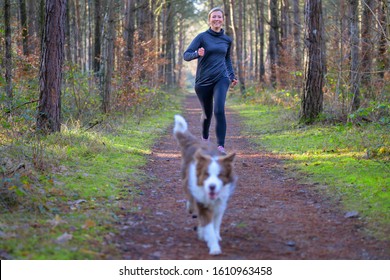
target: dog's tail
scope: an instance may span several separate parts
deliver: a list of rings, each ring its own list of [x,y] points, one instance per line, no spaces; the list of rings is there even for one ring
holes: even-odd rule
[[[174,135],[177,135],[179,133],[185,133],[188,129],[188,125],[184,118],[183,117],[179,115],[175,115],[175,123],[173,131]]]
[[[183,117],[179,115],[175,115],[175,119],[173,133],[174,136],[178,142],[182,149],[186,149],[190,146],[197,142],[199,140],[193,135],[192,135],[188,129],[188,125],[186,121]]]

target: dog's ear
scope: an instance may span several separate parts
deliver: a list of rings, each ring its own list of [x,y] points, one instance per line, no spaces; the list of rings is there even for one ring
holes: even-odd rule
[[[233,163],[236,155],[236,153],[231,153],[227,155],[220,158],[223,162],[227,163],[231,163],[229,164]]]
[[[197,162],[207,161],[211,159],[212,158],[208,155],[203,154],[201,149],[198,149],[195,153],[194,157]]]

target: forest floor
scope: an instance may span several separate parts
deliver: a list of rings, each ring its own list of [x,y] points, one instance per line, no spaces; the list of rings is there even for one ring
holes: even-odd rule
[[[132,201],[123,201],[121,206],[122,212],[119,216],[119,234],[111,239],[122,253],[122,259],[236,259],[241,260],[268,259],[272,260],[285,259],[354,259],[390,259],[390,245],[388,241],[380,241],[366,235],[364,220],[354,217],[346,217],[346,213],[330,199],[321,195],[316,186],[302,183],[285,170],[282,160],[275,154],[263,151],[240,134],[241,126],[239,114],[227,108],[227,117],[228,127],[226,145],[228,152],[237,152],[235,169],[239,178],[236,190],[230,201],[222,223],[221,232],[222,240],[221,245],[223,253],[217,256],[209,256],[206,244],[198,239],[194,228],[198,222],[185,211],[185,197],[180,176],[180,167],[181,161],[179,148],[172,135],[171,127],[155,145],[145,168],[147,179],[139,186],[140,194]],[[189,124],[189,129],[195,134],[200,131],[200,123],[201,109],[195,96],[186,98],[183,114]],[[210,134],[213,142],[214,129],[213,125]]]

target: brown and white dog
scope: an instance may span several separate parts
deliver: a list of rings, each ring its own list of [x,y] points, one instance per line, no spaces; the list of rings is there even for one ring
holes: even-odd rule
[[[208,142],[202,141],[189,132],[187,123],[182,116],[176,114],[173,133],[181,148],[182,160],[182,176],[184,189],[188,197],[187,204],[187,209],[189,213],[197,215],[199,222],[197,229],[199,239],[206,241],[209,249],[209,253],[213,255],[220,254],[221,250],[219,243],[221,239],[220,234],[220,228],[223,216],[227,206],[227,203],[235,188],[237,179],[234,173],[233,166],[235,153],[224,155],[219,152],[217,147]]]

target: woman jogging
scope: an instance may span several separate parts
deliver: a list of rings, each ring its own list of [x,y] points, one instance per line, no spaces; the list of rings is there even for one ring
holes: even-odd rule
[[[208,15],[208,22],[210,27],[208,30],[197,35],[184,53],[184,60],[189,61],[198,59],[195,84],[195,90],[203,110],[202,131],[202,139],[206,141],[209,139],[209,131],[213,110],[216,120],[216,133],[218,148],[220,152],[225,153],[226,120],[225,113],[225,102],[228,89],[230,85],[235,86],[237,82],[232,65],[230,54],[232,39],[226,35],[222,27],[224,20],[224,11],[220,8],[213,8]]]

